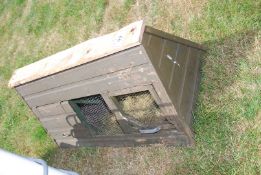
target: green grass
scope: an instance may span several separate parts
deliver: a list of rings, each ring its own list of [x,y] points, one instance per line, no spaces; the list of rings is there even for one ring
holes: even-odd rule
[[[24,155],[41,157],[47,160],[53,166],[75,170],[83,174],[223,174],[261,174],[261,23],[260,2],[251,0],[191,1],[177,1],[170,3],[163,1],[155,1],[151,2],[127,0],[118,2],[112,1],[69,1],[27,1],[21,0],[0,2],[0,142],[0,147]],[[62,149],[57,148],[34,116],[16,92],[7,88],[8,80],[15,69],[74,45],[89,38],[122,26],[132,21],[145,17],[147,23],[155,27],[203,44],[209,48],[202,61],[200,94],[194,114],[195,118],[194,128],[195,132],[196,146],[192,148],[174,148],[157,145],[150,147],[126,148],[100,148]]]
[[[24,154],[35,156],[43,156],[55,146],[52,140],[46,134],[44,130],[38,121],[28,109],[26,105],[13,90],[7,89],[7,83],[14,69],[33,62],[41,58],[76,44],[87,39],[101,26],[105,5],[105,1],[92,1],[73,3],[70,1],[64,1],[48,3],[44,1],[23,1],[2,1],[0,8],[1,19],[0,26],[0,40],[1,46],[0,51],[1,55],[0,64],[0,124],[0,144],[2,148]]]

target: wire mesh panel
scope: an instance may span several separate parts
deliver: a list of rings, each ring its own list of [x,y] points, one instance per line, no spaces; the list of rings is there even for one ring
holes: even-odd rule
[[[74,100],[71,101],[72,106],[77,114],[77,115],[83,123],[84,125],[88,127],[93,136],[104,135],[120,135],[123,133],[114,115],[110,110],[103,99],[101,95],[95,95],[93,96],[89,96]]]
[[[149,91],[150,90],[145,90],[147,91],[143,91],[122,95],[116,96],[116,98],[120,106],[119,106],[124,113],[133,118],[139,122],[144,126],[153,126],[159,124],[162,119],[161,115],[162,117],[161,111],[158,105],[157,105]]]

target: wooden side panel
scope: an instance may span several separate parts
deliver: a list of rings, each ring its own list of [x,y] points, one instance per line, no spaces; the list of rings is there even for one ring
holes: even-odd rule
[[[166,44],[162,38],[155,36],[150,35],[146,33],[144,33],[143,38],[143,45],[146,50],[148,55],[150,59],[154,66],[155,65],[160,65],[160,61],[163,56],[163,50]]]
[[[172,61],[176,60],[178,55],[180,55],[179,48],[180,50],[180,44],[174,43],[170,43],[171,41],[164,40],[164,39],[157,36],[151,35],[144,33],[143,41],[145,49],[151,62],[157,73],[159,78],[164,86],[163,88],[167,91],[169,97],[171,98],[172,102],[175,106],[176,108],[177,97],[173,94],[177,94],[178,93],[173,90],[173,86],[178,87],[178,82],[173,82],[173,78],[177,77],[173,74],[179,69]],[[179,77],[175,78],[178,79]]]
[[[189,126],[192,126],[192,109],[195,97],[197,95],[196,92],[197,87],[199,82],[197,81],[199,78],[199,70],[200,60],[199,58],[202,52],[199,52],[198,50],[191,48],[190,54],[189,55],[189,59],[187,67],[187,71],[185,77],[182,94],[181,95],[181,99],[179,107],[179,110],[182,116],[184,116],[185,119]]]
[[[115,54],[99,60],[67,70],[32,82],[16,87],[17,91],[23,96],[26,96],[44,91],[54,88],[81,81],[111,73],[140,65],[148,63],[148,60],[146,60],[139,45],[137,47],[123,51],[119,53]]]
[[[186,70],[186,66],[190,47],[182,44],[173,42],[174,41],[164,39],[153,35],[149,35],[145,33],[144,36],[144,43],[147,43],[147,45],[144,45],[150,58],[153,65],[157,72],[159,77],[161,80],[171,99],[177,110],[179,106],[183,84],[185,74]]]
[[[183,85],[186,69],[186,63],[187,65],[189,47],[186,46],[179,43],[177,51],[175,54],[175,55],[170,53],[171,49],[170,51],[167,51],[166,55],[172,55],[173,60],[172,61],[172,66],[171,77],[168,88],[169,89],[171,93],[170,97],[172,100],[178,111],[179,112],[178,106],[179,106]],[[176,43],[169,43],[167,44],[168,48],[175,44]],[[175,65],[173,62],[176,62]]]
[[[171,101],[174,105],[176,114],[177,114],[176,122],[179,128],[187,134],[193,144],[192,121],[191,123],[192,114],[191,116],[193,101],[194,103],[194,90],[198,83],[196,80],[199,75],[199,62],[200,57],[196,54],[204,52],[202,50],[194,47],[190,47],[189,43],[184,44],[180,42],[175,42],[175,40],[166,38],[156,35],[149,33],[144,33],[143,41],[143,45],[153,66],[159,77]]]
[[[64,101],[91,95],[99,94],[104,92],[117,90],[134,86],[146,84],[150,84],[153,82],[157,81],[155,71],[147,64],[139,66],[120,71],[107,75],[86,80],[56,88],[33,95],[28,96],[24,97],[30,107],[40,106],[61,101]]]

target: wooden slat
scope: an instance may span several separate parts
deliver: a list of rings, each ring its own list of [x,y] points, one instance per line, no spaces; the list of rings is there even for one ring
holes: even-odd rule
[[[30,82],[20,86],[17,86],[16,89],[22,96],[26,96],[37,93],[68,84],[72,84],[72,83],[81,81],[111,73],[121,70],[147,63],[148,62],[145,58],[139,46],[117,53],[102,59],[67,70],[35,81]]]
[[[110,74],[102,77],[98,77],[84,81],[79,82],[56,88],[43,92],[33,95],[24,97],[30,107],[39,106],[56,102],[69,100],[91,95],[99,94],[103,92],[111,91],[125,88],[139,85],[151,83],[158,80],[155,79],[156,76],[151,67],[149,67],[147,63],[143,65],[139,66],[128,69]]]
[[[177,56],[177,62],[179,65],[177,66],[176,64],[175,68],[176,68],[173,73],[173,77],[172,82],[170,88],[171,89],[173,90],[172,100],[176,107],[179,113],[179,106],[181,99],[182,94],[185,81],[186,73],[188,68],[188,64],[190,61],[189,59],[191,47],[187,47],[183,45],[180,45],[179,53]]]
[[[143,38],[143,46],[146,50],[150,60],[152,61],[154,65],[158,66],[163,53],[161,52],[163,51],[165,46],[164,41],[163,39],[157,36],[150,35],[146,33],[144,33]]]
[[[93,61],[98,59],[118,52],[135,46],[140,45],[141,35],[143,34],[144,26],[143,21],[137,21],[115,32],[95,38],[89,40],[75,46],[71,48],[57,53],[53,55],[24,67],[16,70],[13,75],[9,82],[9,87],[14,87],[52,74],[66,70],[73,67],[81,65],[88,62]]]
[[[78,125],[82,125],[79,123],[81,123],[77,116],[72,114],[72,115],[63,114],[61,115],[53,116],[41,118],[39,119],[43,125],[48,131],[49,132],[53,130],[58,130],[64,128],[72,129]]]
[[[117,146],[137,146],[145,144],[152,144],[159,143],[167,145],[176,146],[186,146],[190,145],[185,135],[181,133],[177,132],[160,132],[162,133],[153,134],[149,134],[127,135],[123,136],[105,137],[100,137],[84,139],[76,139],[71,137],[56,139],[57,144],[63,147],[94,146]]]
[[[192,107],[194,102],[195,90],[198,85],[197,79],[199,75],[199,65],[200,61],[199,57],[201,52],[199,52],[195,49],[192,49],[190,55],[187,72],[186,73],[185,81],[182,94],[181,101],[179,108],[180,108],[180,113],[184,116],[187,123],[191,126],[192,124]]]
[[[172,49],[171,45],[173,45],[173,43],[172,42],[168,42],[167,47],[168,45],[168,50],[166,50],[166,54],[171,56],[176,62],[176,64],[172,64],[171,78],[169,83],[168,86],[169,93],[172,100],[177,110],[178,110],[178,107],[180,99],[182,89],[183,81],[186,70],[186,64],[188,57],[188,53],[189,47],[185,46],[186,45],[179,44],[178,51],[178,53],[171,53]],[[164,69],[164,68],[165,67],[161,68]]]
[[[167,111],[170,111],[170,113],[166,115],[169,116],[173,116],[169,118],[175,122],[173,122],[178,130],[178,131],[183,132],[187,135],[189,140],[191,144],[194,144],[193,134],[191,129],[184,119],[180,116],[179,115],[177,110],[174,106],[173,103],[174,102],[169,99],[171,99],[170,95],[170,90],[168,89],[168,85],[159,83],[158,83],[154,85],[158,86],[158,88],[157,92],[160,90],[162,94],[168,93],[167,94],[163,99],[164,100],[166,105]],[[161,74],[161,73],[157,65],[157,57],[156,57],[152,54],[152,50],[154,49],[149,48],[147,44],[144,48],[145,49],[149,59],[151,60],[153,67],[155,73],[156,71],[159,79],[158,81],[164,82],[162,80],[165,75]],[[152,38],[149,42],[153,42]],[[153,43],[148,43],[149,45]],[[164,55],[159,55],[162,56]]]
[[[60,103],[53,103],[55,104],[44,105],[46,106],[37,107],[37,109],[42,116],[51,116],[55,115],[64,114],[65,112]]]

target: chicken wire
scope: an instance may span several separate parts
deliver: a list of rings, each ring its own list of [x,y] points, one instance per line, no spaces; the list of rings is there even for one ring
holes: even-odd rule
[[[79,99],[83,102],[80,102],[76,103],[80,110],[83,115],[82,120],[82,122],[89,126],[93,135],[119,135],[123,133],[114,115],[110,110],[103,99],[101,95],[93,95],[95,96],[90,96]]]

